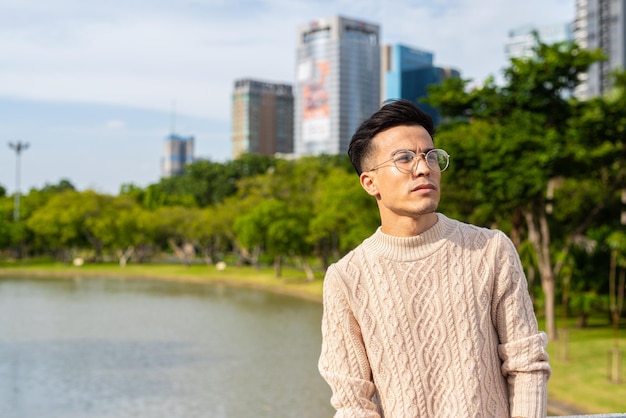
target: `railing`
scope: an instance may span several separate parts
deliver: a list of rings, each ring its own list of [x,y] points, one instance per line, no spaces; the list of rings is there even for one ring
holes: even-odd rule
[[[561,418],[624,418],[626,417],[626,413],[618,413],[614,414],[605,414],[583,415],[577,415],[565,416],[561,416]]]
[[[548,417],[573,418],[626,418],[626,411],[620,413],[598,414],[586,414],[576,408],[553,399],[548,399]]]

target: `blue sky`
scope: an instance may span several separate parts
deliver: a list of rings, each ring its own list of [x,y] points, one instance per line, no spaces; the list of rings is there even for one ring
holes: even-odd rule
[[[506,63],[504,47],[508,31],[528,24],[543,25],[564,23],[574,19],[575,0],[395,0],[111,0],[104,2],[77,0],[0,0],[0,184],[13,194],[15,187],[16,155],[7,144],[19,141],[30,144],[21,157],[21,188],[23,192],[68,178],[81,191],[88,188],[117,195],[121,184],[130,183],[143,187],[159,181],[165,136],[173,129],[179,134],[196,136],[196,155],[216,161],[230,160],[230,97],[234,80],[247,77],[277,82],[294,83],[297,27],[314,19],[339,14],[381,25],[381,43],[400,43],[434,53],[436,65],[457,67],[465,78],[481,81],[491,75],[497,76]]]

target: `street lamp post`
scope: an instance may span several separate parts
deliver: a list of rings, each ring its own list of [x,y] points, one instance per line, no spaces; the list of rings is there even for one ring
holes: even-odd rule
[[[15,142],[17,143],[10,142],[8,146],[16,152],[16,185],[14,209],[14,221],[17,222],[20,220],[20,158],[22,151],[26,150],[30,144],[19,141]]]

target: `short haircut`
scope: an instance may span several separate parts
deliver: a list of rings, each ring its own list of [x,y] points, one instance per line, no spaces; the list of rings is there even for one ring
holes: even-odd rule
[[[373,150],[372,143],[372,139],[377,135],[385,130],[399,126],[423,126],[433,139],[435,130],[432,117],[421,109],[414,103],[405,99],[394,100],[386,101],[381,108],[364,121],[360,125],[352,137],[349,147],[348,152],[351,162],[359,177],[364,170],[363,164],[368,158]]]

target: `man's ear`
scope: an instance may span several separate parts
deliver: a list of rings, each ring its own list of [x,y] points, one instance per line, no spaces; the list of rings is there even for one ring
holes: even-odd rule
[[[375,197],[379,195],[375,180],[375,173],[371,171],[363,172],[360,176],[360,183],[364,190],[370,195]]]

